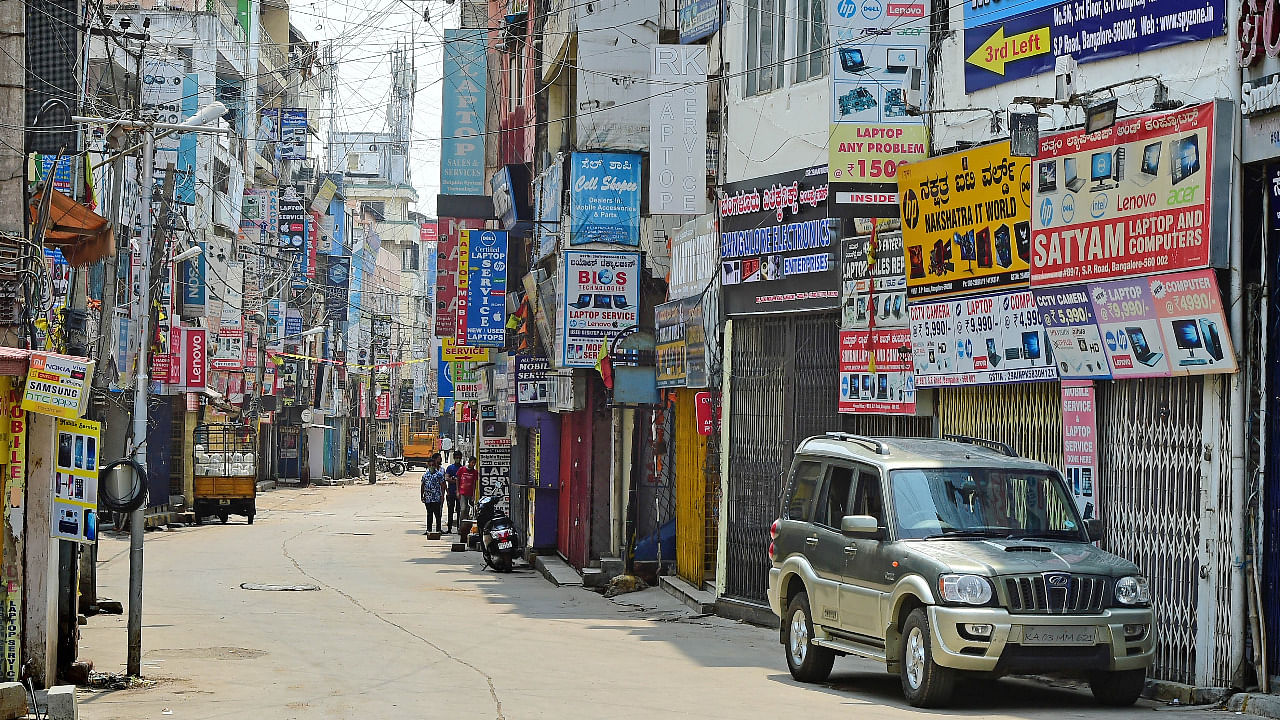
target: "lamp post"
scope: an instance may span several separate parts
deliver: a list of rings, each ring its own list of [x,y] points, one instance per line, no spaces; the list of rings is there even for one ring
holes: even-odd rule
[[[148,416],[149,350],[151,335],[151,249],[154,227],[150,205],[154,200],[154,173],[156,129],[165,130],[165,135],[177,132],[230,133],[228,128],[204,128],[206,124],[223,116],[227,111],[225,105],[215,101],[201,109],[184,123],[162,123],[137,120],[121,120],[93,117],[73,116],[73,122],[89,124],[112,124],[125,129],[142,131],[142,191],[148,199],[147,211],[142,214],[138,249],[140,257],[140,293],[134,300],[134,317],[138,324],[139,341],[136,365],[133,411],[134,460],[145,467]],[[142,586],[143,574],[143,548],[145,513],[145,503],[130,515],[130,561],[127,674],[140,677],[141,657]]]

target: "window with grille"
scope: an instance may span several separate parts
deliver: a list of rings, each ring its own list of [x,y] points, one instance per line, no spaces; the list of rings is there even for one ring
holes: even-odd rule
[[[826,75],[829,52],[827,46],[826,0],[797,0],[796,56],[793,82],[798,83]]]
[[[419,248],[417,244],[410,243],[406,248],[402,256],[402,270],[407,271],[417,271],[419,268]]]
[[[781,62],[785,46],[786,14],[786,0],[747,0],[745,11],[746,41],[746,85],[745,94],[749,96],[771,91],[782,86],[784,81],[783,66]]]

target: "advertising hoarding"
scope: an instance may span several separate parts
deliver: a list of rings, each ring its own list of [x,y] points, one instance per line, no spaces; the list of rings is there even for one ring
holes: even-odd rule
[[[516,355],[515,374],[517,393],[517,403],[523,405],[545,405],[549,399],[550,393],[549,383],[550,363],[548,358],[525,355]]]
[[[441,338],[441,345],[442,358],[447,361],[455,362],[459,361],[472,362],[488,362],[490,358],[490,350],[486,348],[471,347],[459,344],[454,338]]]
[[[1025,290],[924,302],[914,302],[910,305],[912,346],[917,387],[924,388],[1057,380],[1058,376],[1048,340],[1031,292]]]
[[[655,45],[652,50],[651,78],[655,81],[655,92],[662,92],[650,99],[650,127],[649,212],[653,215],[668,214],[685,215],[706,213],[707,181],[707,86],[708,50],[707,46]]]
[[[677,24],[681,43],[691,43],[708,36],[715,32],[719,28],[720,20],[720,4],[725,0],[677,0]]]
[[[441,141],[441,193],[449,195],[484,195],[484,134],[485,130],[487,69],[486,60],[486,31],[482,29],[445,29],[442,82]]]
[[[282,108],[280,112],[280,123],[279,128],[280,138],[277,147],[278,158],[285,160],[303,160],[307,158],[308,140],[308,110],[304,108]]]
[[[567,251],[563,253],[564,291],[561,315],[559,362],[564,367],[595,368],[603,343],[622,331],[639,324],[639,309],[640,255],[636,253]]]
[[[908,310],[902,233],[894,231],[874,231],[869,235],[858,235],[842,239],[841,286],[841,328],[846,330],[878,328],[906,328],[910,326],[910,316]]]
[[[911,330],[906,328],[877,330],[842,330],[839,335],[840,348],[838,413],[914,414],[916,409]]]
[[[570,246],[591,243],[604,243],[634,246],[639,246],[640,216],[641,155],[628,153],[572,153],[570,176]]]
[[[714,215],[706,214],[689,221],[676,230],[669,238],[671,267],[668,277],[668,299],[675,300],[700,294],[707,289],[718,271],[718,249]]]
[[[58,446],[55,469],[51,537],[86,544],[96,542],[97,536],[98,475],[101,463],[101,423],[87,420],[59,418],[57,422],[58,434]]]
[[[1063,441],[1065,478],[1077,503],[1077,508],[1085,520],[1097,517],[1097,434],[1096,427],[1097,405],[1095,390],[1091,382],[1064,381],[1061,389],[1063,418]]]
[[[507,262],[507,233],[503,231],[485,230],[462,230],[462,241],[468,248],[468,258],[467,345],[475,347],[502,347],[505,343],[505,309]]]
[[[902,169],[899,179],[908,294],[913,299],[1027,286],[1031,248],[1031,171],[1028,159],[1010,157],[1008,140],[915,163]]]
[[[76,419],[83,415],[87,405],[94,363],[82,359],[48,353],[31,352],[28,373],[20,408],[26,411],[68,419]]]

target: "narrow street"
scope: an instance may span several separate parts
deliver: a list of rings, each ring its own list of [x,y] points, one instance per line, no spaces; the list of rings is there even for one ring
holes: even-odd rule
[[[1024,680],[977,684],[959,691],[951,713],[913,710],[902,701],[897,680],[860,661],[840,659],[829,685],[807,687],[791,680],[774,632],[713,617],[697,617],[657,588],[609,600],[582,588],[556,588],[530,569],[499,577],[480,569],[476,553],[450,553],[448,543],[423,538],[416,478],[406,477],[369,486],[284,489],[261,495],[257,521],[147,533],[143,674],[154,686],[120,691],[81,692],[80,716],[89,720],[231,718],[469,718],[829,717],[902,718],[927,714],[946,717],[1031,718],[1130,717],[1155,710],[1180,718],[1208,718],[1222,713],[1141,703],[1140,709],[1101,710],[1085,692],[1050,688]],[[92,659],[98,671],[119,672],[125,667],[125,617],[96,616],[82,630],[81,657]],[[109,598],[126,598],[128,559],[125,536],[115,534],[100,541],[100,592]],[[240,585],[315,586],[315,591],[247,590]]]

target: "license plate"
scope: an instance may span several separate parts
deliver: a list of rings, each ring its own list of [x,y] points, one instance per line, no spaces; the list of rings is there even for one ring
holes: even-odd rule
[[[1023,645],[1037,645],[1082,646],[1095,644],[1096,634],[1096,627],[1092,626],[1023,626]]]
[[[498,543],[498,548],[501,550],[510,549],[513,544],[511,541],[506,541]]]
[[[219,500],[219,505],[228,505],[230,504],[230,500],[228,499],[223,499]]]

